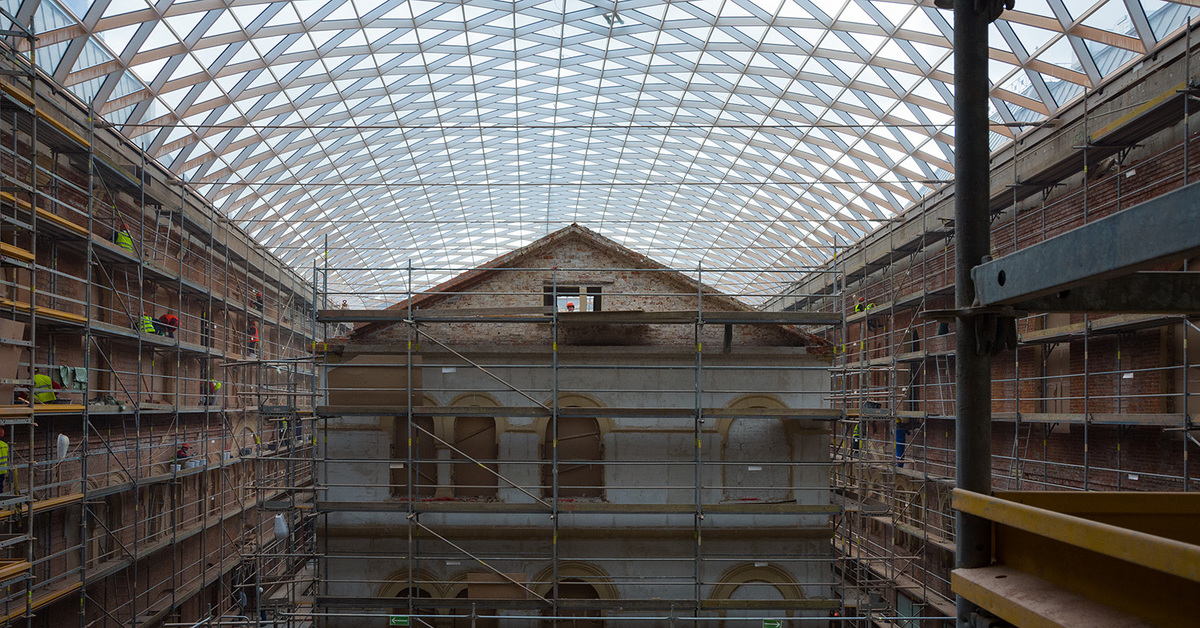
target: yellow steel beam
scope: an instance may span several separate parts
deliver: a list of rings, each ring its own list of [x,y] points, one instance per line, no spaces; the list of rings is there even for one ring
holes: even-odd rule
[[[1200,546],[1065,514],[956,488],[952,494],[952,504],[955,509],[982,517],[1001,524],[1192,581],[1200,584]]]

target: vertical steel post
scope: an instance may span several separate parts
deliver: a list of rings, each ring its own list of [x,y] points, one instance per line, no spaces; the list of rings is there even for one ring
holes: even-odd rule
[[[956,321],[956,487],[986,494],[991,492],[991,357],[977,350],[975,318],[963,315],[962,309],[971,307],[976,297],[970,271],[990,253],[988,207],[990,188],[988,102],[989,95],[988,50],[989,2],[958,0],[954,5],[955,139],[955,305],[959,312]],[[987,520],[959,512],[956,521],[956,568],[984,567],[990,563],[990,528]],[[957,596],[957,625],[961,628],[969,626],[974,605],[961,596]]]

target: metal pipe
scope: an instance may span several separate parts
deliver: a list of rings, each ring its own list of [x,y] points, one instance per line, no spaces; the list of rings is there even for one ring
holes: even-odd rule
[[[990,253],[990,236],[988,211],[990,190],[988,105],[989,91],[988,68],[988,35],[990,3],[959,0],[954,3],[955,148],[955,305],[960,314],[956,317],[956,487],[989,495],[991,491],[991,357],[977,350],[976,318],[963,315],[963,310],[972,306],[976,297],[970,271]],[[990,523],[985,519],[959,512],[956,521],[956,568],[984,567],[990,563]],[[957,627],[968,628],[975,605],[960,595],[956,599]]]

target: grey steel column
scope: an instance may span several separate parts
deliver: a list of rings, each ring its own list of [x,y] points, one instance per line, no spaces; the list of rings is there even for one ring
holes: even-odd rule
[[[969,271],[990,253],[988,206],[990,188],[988,102],[988,29],[991,3],[985,0],[957,0],[954,7],[955,139],[955,307],[959,311],[956,321],[956,487],[986,494],[991,493],[991,357],[977,348],[975,317],[964,316],[964,310],[972,307],[976,291]],[[975,568],[990,565],[990,528],[987,520],[959,512],[956,523],[956,568]],[[969,626],[974,604],[958,595],[956,602],[957,625],[961,628]]]

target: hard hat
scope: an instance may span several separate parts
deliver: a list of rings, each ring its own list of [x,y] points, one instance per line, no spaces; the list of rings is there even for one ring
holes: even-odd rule
[[[183,443],[181,446],[182,449],[185,449],[189,448],[189,444],[187,443]]]

